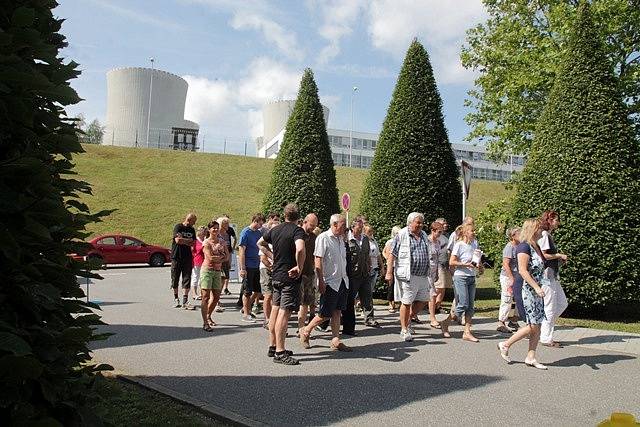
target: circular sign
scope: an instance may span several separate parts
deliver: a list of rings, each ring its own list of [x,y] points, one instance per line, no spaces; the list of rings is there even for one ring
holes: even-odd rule
[[[347,211],[349,210],[350,206],[350,196],[348,193],[344,193],[341,200],[343,209]]]

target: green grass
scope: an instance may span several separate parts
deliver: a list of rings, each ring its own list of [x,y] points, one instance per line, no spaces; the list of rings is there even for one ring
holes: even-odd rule
[[[82,198],[92,210],[118,209],[103,222],[89,226],[89,231],[95,234],[110,232],[120,232],[133,235],[153,244],[169,245],[172,226],[182,220],[187,212],[194,211],[199,217],[199,225],[224,213],[230,214],[232,222],[241,227],[248,223],[252,214],[261,210],[263,195],[270,181],[273,160],[231,155],[88,145],[84,145],[86,152],[74,158],[79,177],[92,185],[94,195]],[[475,215],[490,201],[504,197],[508,192],[500,182],[473,180],[468,207],[469,214]],[[358,212],[367,170],[338,167],[336,171],[339,193],[349,192],[352,198],[352,213]]]
[[[229,425],[197,412],[193,407],[178,402],[165,395],[151,391],[140,386],[113,378],[97,377],[95,387],[98,397],[90,402],[90,409],[99,417],[109,425],[120,426],[143,425],[153,426],[162,425],[199,426],[222,426]]]

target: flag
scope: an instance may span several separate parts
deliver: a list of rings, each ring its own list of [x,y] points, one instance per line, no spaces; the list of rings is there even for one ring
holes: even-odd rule
[[[471,179],[472,175],[472,167],[470,164],[463,160],[461,160],[461,169],[463,180],[463,184],[464,188],[465,198],[468,199],[469,195]]]

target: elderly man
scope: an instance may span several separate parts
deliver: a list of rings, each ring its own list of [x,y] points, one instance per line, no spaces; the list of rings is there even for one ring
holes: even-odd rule
[[[315,272],[318,279],[318,287],[321,294],[320,303],[320,309],[317,315],[307,326],[300,329],[300,340],[304,348],[309,348],[309,338],[312,330],[326,320],[330,319],[332,334],[331,349],[337,351],[351,351],[351,348],[343,344],[339,337],[341,312],[346,308],[349,289],[349,279],[347,275],[347,247],[344,240],[346,228],[345,217],[339,214],[333,214],[330,219],[330,229],[322,233],[317,237],[314,254],[315,258]]]
[[[173,307],[180,308],[181,306],[178,294],[178,287],[181,282],[183,290],[183,295],[182,306],[186,309],[195,310],[195,307],[188,303],[188,296],[191,284],[191,277],[193,265],[192,247],[195,243],[196,233],[194,228],[197,218],[194,213],[189,213],[185,218],[183,222],[175,225],[173,229],[171,253],[171,288],[173,292],[174,300]]]
[[[424,215],[418,212],[413,212],[408,215],[407,224],[394,238],[389,256],[387,273],[385,278],[390,284],[395,282],[395,299],[401,302],[400,314],[401,334],[401,339],[405,341],[412,341],[414,332],[410,326],[410,317],[412,312],[417,314],[421,311],[430,297],[429,283],[430,265],[429,244],[427,240],[427,234],[423,231]]]
[[[349,257],[351,268],[349,272],[349,293],[347,301],[347,306],[342,315],[343,331],[343,335],[355,336],[356,317],[354,308],[355,298],[358,294],[362,305],[365,322],[368,326],[376,326],[377,324],[373,318],[373,309],[372,290],[370,287],[369,279],[371,267],[369,238],[363,233],[364,225],[364,218],[358,215],[353,221],[347,239],[349,251],[347,255]]]

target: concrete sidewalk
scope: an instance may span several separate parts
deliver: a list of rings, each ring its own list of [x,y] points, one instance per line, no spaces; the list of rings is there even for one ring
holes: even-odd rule
[[[91,291],[93,298],[103,301],[104,330],[117,333],[107,341],[94,343],[96,359],[110,363],[119,371],[150,386],[214,412],[224,412],[228,418],[247,425],[350,425],[366,423],[373,426],[394,424],[417,425],[445,424],[502,425],[595,425],[615,411],[639,414],[640,365],[638,347],[640,336],[579,328],[559,328],[557,339],[569,345],[560,349],[539,348],[538,359],[549,366],[548,372],[527,368],[522,362],[526,352],[526,341],[516,344],[511,351],[514,364],[508,365],[499,356],[495,345],[505,337],[496,332],[494,319],[477,319],[474,326],[481,341],[477,344],[461,341],[461,326],[452,327],[453,339],[443,339],[440,332],[419,324],[415,341],[407,343],[400,341],[397,317],[382,309],[376,313],[382,328],[365,328],[358,319],[357,336],[344,341],[355,349],[353,353],[337,353],[330,350],[328,334],[314,334],[311,350],[303,350],[294,336],[286,342],[302,363],[297,366],[276,365],[267,356],[267,334],[260,324],[243,324],[235,307],[236,295],[223,298],[227,312],[213,315],[218,325],[213,333],[202,331],[200,313],[170,308],[169,269],[109,269]]]

